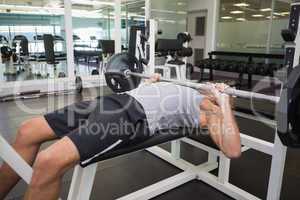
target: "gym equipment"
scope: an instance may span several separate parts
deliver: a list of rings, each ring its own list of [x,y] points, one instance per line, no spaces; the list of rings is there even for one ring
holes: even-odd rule
[[[210,69],[209,74],[211,80],[213,80],[213,70],[218,70],[231,72],[235,73],[239,73],[238,85],[242,85],[243,79],[243,75],[246,74],[248,75],[248,88],[251,89],[252,87],[252,76],[255,75],[268,76],[273,77],[275,71],[279,70],[279,69],[283,68],[284,58],[285,58],[283,54],[271,54],[253,53],[231,52],[215,51],[209,52],[209,59],[205,59],[196,63],[195,62],[195,66],[200,68],[201,71],[204,71],[204,69]],[[253,62],[256,58],[277,60],[280,61],[280,64],[276,64],[270,63],[272,64],[259,63]],[[287,63],[292,66],[294,56],[293,51],[294,50],[288,49],[286,56],[290,55],[290,59]],[[203,75],[201,73],[200,82],[203,80]],[[237,57],[239,61],[234,61]],[[234,60],[230,60],[231,56]],[[220,61],[215,63],[215,60]],[[243,57],[245,60],[241,60]]]
[[[177,35],[177,39],[181,44],[185,44],[184,43],[192,41],[192,38],[190,34],[188,33],[178,33]]]
[[[9,42],[5,36],[1,35],[0,36],[0,44],[8,44]]]
[[[59,72],[58,77],[59,78],[65,78],[66,76],[67,75],[63,72]]]
[[[142,74],[143,70],[141,63],[136,59],[132,58],[129,54],[125,53],[121,53],[113,56],[109,62],[105,74],[107,85],[115,92],[125,92],[137,88],[140,83],[141,79],[148,79],[152,76]],[[279,101],[279,97],[266,95],[258,93],[232,89],[233,88],[229,88],[224,92],[230,95],[249,99],[251,98],[265,100],[277,103]],[[209,90],[211,88],[206,84],[193,83],[161,78],[160,81],[163,82],[168,82],[197,89]]]
[[[177,55],[181,57],[191,57],[193,54],[193,49],[190,47],[187,48],[183,47],[178,51],[177,50]]]
[[[282,141],[282,143],[290,147],[300,148],[300,139],[299,135],[300,131],[300,78],[299,80],[300,74],[300,65],[293,69],[292,73],[289,75],[288,79],[284,85],[280,101],[277,107],[277,119],[278,123],[277,127],[278,131],[278,134]]]
[[[10,47],[6,46],[2,46],[0,49],[1,53],[2,63],[9,62],[12,55],[12,49]]]
[[[76,76],[75,83],[75,88],[77,89],[75,89],[77,93],[77,94],[81,94],[83,90],[83,82],[81,77],[80,76]]]
[[[142,63],[138,62],[136,58],[131,56],[127,53],[120,53],[122,54],[117,54],[111,57],[111,58],[107,64],[105,75],[106,82],[109,87],[115,92],[117,93],[124,92],[137,87],[140,83],[141,79],[140,77],[130,77],[130,80],[125,77],[124,76],[124,72],[130,70],[130,72],[134,72],[141,73],[143,72],[143,68]]]
[[[93,70],[92,71],[91,75],[99,75],[99,70],[95,69]]]

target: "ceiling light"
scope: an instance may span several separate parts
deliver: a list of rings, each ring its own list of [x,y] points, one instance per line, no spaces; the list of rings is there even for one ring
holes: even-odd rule
[[[177,2],[177,5],[180,6],[186,5],[186,3],[184,2]]]
[[[232,5],[235,5],[233,6],[240,7],[246,7],[250,6],[250,4],[244,3],[237,3]]]
[[[271,16],[268,16],[265,18],[270,19],[271,19]],[[274,16],[273,15],[273,19],[276,19],[278,17]]]
[[[229,13],[234,14],[240,14],[244,13],[244,11],[236,10],[237,11],[232,11]]]
[[[260,14],[253,14],[252,17],[260,18],[258,17],[264,17],[264,15]]]
[[[290,12],[281,12],[280,14],[284,16],[285,15],[290,15]]]
[[[177,22],[173,20],[160,19],[158,20],[161,22],[170,23],[175,24]]]
[[[244,18],[236,18],[237,21],[246,21],[246,19]]]
[[[183,11],[177,11],[177,14],[187,14],[187,12]]]
[[[232,17],[230,16],[225,16],[221,17],[221,19],[232,19]]]
[[[260,9],[260,11],[264,12],[268,12],[273,10],[270,8],[262,8],[264,9]]]

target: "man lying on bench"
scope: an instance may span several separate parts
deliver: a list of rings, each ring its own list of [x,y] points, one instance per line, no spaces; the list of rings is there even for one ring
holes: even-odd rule
[[[210,91],[198,91],[190,88],[167,83],[156,83],[161,77],[156,74],[149,80],[136,89],[126,93],[100,97],[92,101],[79,102],[41,117],[35,118],[23,123],[19,130],[13,146],[26,162],[33,166],[33,174],[31,182],[25,195],[25,199],[47,199],[51,200],[58,199],[61,186],[61,180],[65,172],[79,163],[87,165],[94,158],[114,149],[142,142],[154,136],[157,131],[164,129],[174,129],[182,127],[208,128],[211,138],[225,155],[231,158],[237,158],[241,155],[240,133],[231,108],[230,97],[222,92],[227,86],[223,84],[213,85],[214,89]],[[6,163],[0,169],[0,199],[4,198],[20,179],[17,175]],[[41,144],[55,139],[61,139],[44,150],[38,153]]]

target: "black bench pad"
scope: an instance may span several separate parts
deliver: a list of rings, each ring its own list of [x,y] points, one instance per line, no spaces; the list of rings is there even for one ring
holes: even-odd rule
[[[167,131],[162,131],[146,141],[139,143],[130,145],[122,146],[106,153],[90,161],[89,163],[81,164],[82,167],[85,167],[93,163],[99,162],[130,153],[152,147],[158,145],[184,137],[188,137],[197,141],[213,148],[218,149],[218,147],[214,144],[209,135],[208,135],[204,133],[200,133],[200,131],[194,131],[198,133],[197,134],[193,134],[187,135],[182,133],[186,133],[186,131],[181,130],[176,132],[176,134],[174,130],[170,133]]]

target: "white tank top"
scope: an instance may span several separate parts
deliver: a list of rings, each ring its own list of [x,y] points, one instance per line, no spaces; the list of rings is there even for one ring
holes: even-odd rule
[[[147,84],[142,84],[137,88],[133,90],[125,93],[135,98],[143,107],[148,121],[149,127],[151,134],[152,134],[159,130],[166,129],[175,129],[183,127],[195,128],[199,128],[200,104],[203,98],[203,97],[197,90],[187,87],[177,85],[170,83],[161,83]]]

